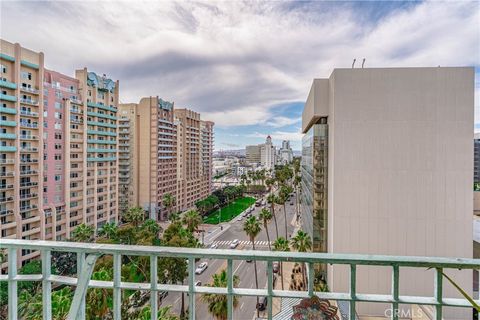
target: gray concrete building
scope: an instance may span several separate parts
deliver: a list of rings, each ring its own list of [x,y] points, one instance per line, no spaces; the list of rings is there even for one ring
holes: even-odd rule
[[[337,253],[405,256],[472,257],[473,166],[474,90],[474,69],[467,67],[393,68],[335,69],[329,79],[314,79],[303,113],[302,188],[302,227],[312,235],[315,251]],[[391,289],[391,269],[379,268],[357,269],[357,293],[389,293]],[[433,291],[434,270],[416,269],[402,270],[400,278],[401,294],[428,295]],[[326,268],[326,280],[333,292],[349,292],[349,270],[340,266],[330,266]],[[470,292],[472,287],[472,273],[467,271],[447,270],[448,274],[463,288]],[[359,308],[360,314],[383,315],[388,305],[361,304]],[[444,319],[467,319],[471,311],[444,308]],[[444,283],[444,297],[458,297],[458,291]]]

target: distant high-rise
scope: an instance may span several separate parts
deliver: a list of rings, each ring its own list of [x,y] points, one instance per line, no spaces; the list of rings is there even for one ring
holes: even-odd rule
[[[302,226],[313,238],[313,251],[337,253],[453,257],[472,258],[473,162],[474,69],[465,67],[453,68],[393,68],[335,69],[329,79],[314,79],[303,113],[302,188]],[[391,282],[391,269],[383,268],[356,269],[356,291],[364,293],[389,292]],[[433,289],[433,270],[403,270],[399,285],[403,294],[430,295]],[[329,286],[334,292],[349,292],[349,270],[340,266],[329,266],[326,275]],[[448,269],[449,275],[464,289],[471,293],[472,283],[471,274]],[[384,315],[385,309],[377,305],[363,304],[356,310],[371,315]],[[444,308],[444,319],[467,319],[468,310],[449,310]],[[459,296],[455,288],[443,286],[446,295]]]
[[[285,139],[282,143],[282,147],[278,150],[278,155],[277,162],[280,164],[287,164],[292,162],[293,160],[293,152],[290,146],[290,141],[286,140]]]
[[[272,141],[270,136],[267,136],[266,141],[264,144],[260,145],[261,163],[262,166],[266,169],[273,169],[276,161],[276,149],[274,145],[273,147]]]
[[[260,164],[261,160],[261,145],[248,145],[250,146],[246,146],[246,162],[249,164]]]

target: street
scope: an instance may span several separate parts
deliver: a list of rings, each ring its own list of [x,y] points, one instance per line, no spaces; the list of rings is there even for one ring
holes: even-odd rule
[[[235,239],[241,241],[235,250],[253,249],[247,235],[243,230],[243,225],[246,218],[239,221],[238,220],[241,215],[224,224],[224,230],[220,230],[219,226],[209,226],[207,230],[212,230],[211,233],[206,232],[204,240],[207,248],[212,243],[217,244],[217,248],[228,249],[230,244]],[[254,263],[243,261],[234,261],[234,274],[238,276],[240,281],[238,287],[241,288],[255,288]],[[200,275],[195,275],[195,281],[201,281],[202,285],[208,284],[212,279],[212,275],[219,272],[227,267],[227,260],[210,259],[202,260],[195,265],[205,261],[208,263],[208,268]],[[238,307],[234,312],[234,319],[252,319],[255,315],[256,297],[239,297]],[[170,292],[168,296],[162,301],[161,306],[171,305],[174,313],[179,313],[181,306],[181,294],[176,292]],[[295,216],[295,195],[286,203],[287,215],[287,233],[291,236],[294,230],[294,225],[291,223]],[[214,319],[208,311],[208,306],[202,302],[199,295],[196,296],[196,319]],[[282,206],[277,205],[275,209],[277,220],[279,236],[285,236],[285,219]],[[263,221],[261,221],[262,229],[261,233],[257,236],[255,244],[256,250],[268,250],[267,234],[263,226]],[[264,262],[257,262],[258,280],[259,288],[266,288],[267,284],[266,273],[266,266]],[[268,225],[268,230],[272,243],[276,237],[275,224],[273,218]],[[257,217],[262,207],[255,207],[253,214]],[[185,309],[188,305],[188,297],[185,293]],[[294,205],[290,205],[292,201]]]

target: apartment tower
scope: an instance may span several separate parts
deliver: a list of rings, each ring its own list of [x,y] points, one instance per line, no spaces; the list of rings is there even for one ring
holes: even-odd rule
[[[138,172],[139,156],[139,116],[137,113],[137,104],[119,104],[119,128],[118,132],[119,136],[118,140],[119,152],[119,210],[120,214],[124,212],[130,208],[139,206],[139,176]]]
[[[437,67],[433,68],[389,68],[335,69],[329,79],[314,79],[303,113],[302,190],[302,227],[312,235],[315,251],[335,253],[349,253],[405,256],[472,257],[473,153],[474,103],[474,69],[466,67]],[[391,290],[391,268],[358,268],[356,275],[356,292],[389,294]],[[431,295],[434,287],[434,270],[402,268],[400,276],[400,294]],[[341,266],[328,266],[326,276],[329,287],[336,292],[349,292],[349,269]],[[472,272],[450,270],[443,270],[469,293],[472,287]],[[383,315],[389,305],[360,304],[359,314]],[[444,319],[467,319],[472,313],[467,310],[444,308]],[[444,281],[444,297],[458,297],[458,291]]]
[[[70,157],[66,168],[74,167],[74,171],[82,175],[82,179],[79,179],[79,184],[73,184],[68,193],[70,206],[70,213],[82,214],[82,222],[93,226],[97,229],[107,222],[118,222],[118,148],[117,109],[119,98],[119,82],[111,80],[104,75],[101,76],[84,68],[76,71],[76,78],[79,82],[79,91],[83,98],[83,109],[86,116],[86,122],[82,126],[87,129],[82,129],[81,125],[71,121],[70,125],[71,133],[67,138],[66,144],[83,143],[76,153],[70,150]],[[68,118],[72,117],[69,113]]]
[[[199,113],[186,109],[175,109],[175,116],[177,131],[177,148],[178,152],[177,163],[177,204],[178,210],[185,210],[194,207],[196,201],[206,197],[211,193],[212,189],[211,180],[212,170],[213,132],[213,122],[201,120]]]
[[[43,117],[41,106],[44,100],[43,80],[44,74],[44,55],[24,48],[18,45],[0,39],[0,86],[1,90],[0,99],[0,225],[1,237],[21,239],[45,239],[45,217],[42,213],[43,201],[41,194],[43,187],[43,159],[42,155]],[[19,264],[39,255],[39,253],[23,250],[18,259]]]

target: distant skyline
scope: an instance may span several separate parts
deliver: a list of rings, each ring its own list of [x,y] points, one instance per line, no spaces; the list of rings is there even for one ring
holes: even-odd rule
[[[8,41],[21,43],[25,47],[45,53],[45,67],[70,75],[77,69],[85,67],[120,81],[120,98],[122,103],[137,102],[144,96],[157,95],[181,108],[186,107],[201,113],[203,119],[215,121],[215,150],[242,149],[245,145],[262,143],[269,133],[277,146],[283,139],[290,140],[294,150],[301,150],[301,112],[313,79],[328,77],[334,68],[349,68],[356,57],[358,67],[366,57],[366,67],[445,66],[476,66],[475,105],[475,122],[480,124],[480,6],[479,2],[301,2],[121,2],[23,2],[1,1],[0,5],[1,19],[0,37]]]

